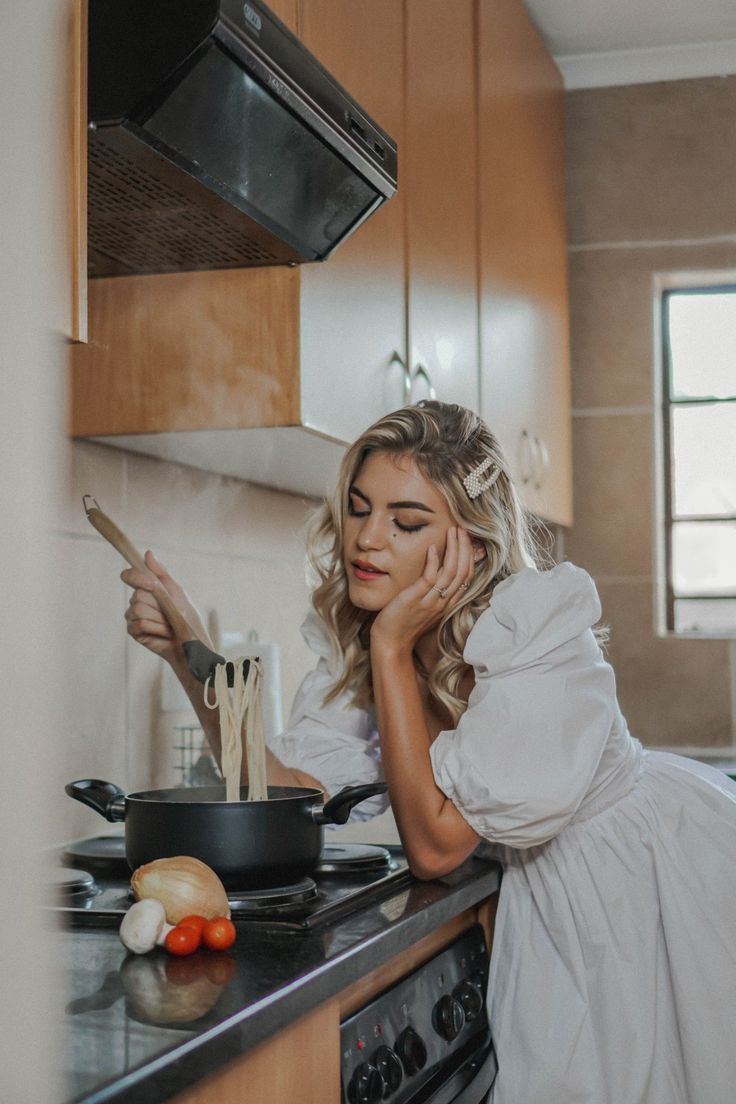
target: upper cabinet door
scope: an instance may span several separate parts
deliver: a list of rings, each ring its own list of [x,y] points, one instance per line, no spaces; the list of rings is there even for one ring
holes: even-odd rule
[[[474,56],[474,0],[455,0],[448,6],[445,0],[406,0],[406,133],[402,165],[406,196],[407,242],[407,308],[410,370],[412,374],[412,401],[428,395],[432,387],[439,399],[479,408],[477,260],[477,203],[476,110]]]
[[[566,525],[572,522],[571,442],[566,231],[564,185],[564,93],[561,77],[519,0],[478,0],[479,157],[480,161],[481,394],[483,416],[501,440],[527,507],[546,520]]]
[[[269,0],[268,6],[273,13],[283,22],[292,33],[298,36],[298,0]]]
[[[403,4],[388,0],[300,0],[299,33],[303,42],[376,122],[397,142],[399,154],[399,189],[396,195],[339,247],[326,263],[301,267],[301,422],[339,440],[351,441],[381,415],[404,404],[406,392],[406,372],[395,356],[404,361],[405,335],[403,236]]]

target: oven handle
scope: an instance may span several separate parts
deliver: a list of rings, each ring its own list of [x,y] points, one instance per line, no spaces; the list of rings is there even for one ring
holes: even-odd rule
[[[480,1049],[476,1050],[450,1078],[444,1082],[423,1104],[486,1104],[488,1096],[497,1072],[497,1062],[492,1040],[489,1039]]]

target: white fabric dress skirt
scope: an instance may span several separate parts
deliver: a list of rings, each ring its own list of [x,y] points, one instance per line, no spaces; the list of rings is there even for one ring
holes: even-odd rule
[[[491,1098],[494,1104],[730,1104],[736,1100],[736,785],[719,771],[675,755],[645,751],[630,737],[616,701],[614,678],[589,628],[601,615],[595,587],[585,573],[566,563],[546,573],[523,572],[498,585],[488,612],[479,619],[468,641],[466,657],[476,668],[476,688],[456,732],[442,733],[431,750],[438,784],[488,843],[478,852],[500,860],[504,870],[492,952],[488,1007],[500,1067]]]

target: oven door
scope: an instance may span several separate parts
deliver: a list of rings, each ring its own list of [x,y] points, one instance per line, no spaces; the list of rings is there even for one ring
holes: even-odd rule
[[[422,1104],[486,1104],[497,1072],[497,1062],[492,1042],[488,1041],[484,1047],[469,1057],[463,1065],[458,1069],[429,1096],[422,1099]]]
[[[487,998],[489,958],[482,927],[477,924],[466,930],[452,943],[344,1021],[340,1027],[342,1104],[376,1104],[389,1099],[395,1104],[485,1104],[496,1074],[496,1059],[488,1023]]]

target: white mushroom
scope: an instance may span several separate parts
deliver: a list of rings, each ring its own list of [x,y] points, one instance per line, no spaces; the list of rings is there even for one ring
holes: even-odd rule
[[[148,898],[132,904],[123,918],[119,932],[122,943],[128,950],[136,954],[146,954],[157,945],[163,944],[167,934],[173,927],[166,922],[166,914],[163,904],[155,898]]]

